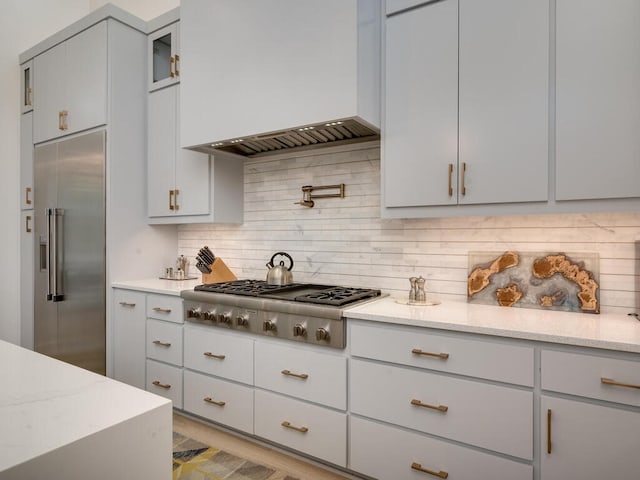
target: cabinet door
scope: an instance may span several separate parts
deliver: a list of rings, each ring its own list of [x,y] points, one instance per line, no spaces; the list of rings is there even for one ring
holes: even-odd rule
[[[615,0],[605,3],[595,0],[556,0],[556,124],[557,131],[556,154],[556,198],[560,200],[640,197],[640,187],[640,96],[637,89],[640,84],[640,57],[638,50],[640,43],[640,2],[633,0]]]
[[[21,102],[22,114],[33,110],[33,80],[34,76],[33,61],[31,60],[21,65]]]
[[[458,5],[456,0],[444,0],[389,18],[386,25],[386,121],[383,142],[383,188],[384,202],[387,207],[457,204],[457,190],[458,76]]]
[[[34,90],[40,94],[34,96],[34,145],[62,134],[60,118],[59,113],[65,110],[65,72],[66,50],[65,44],[62,43],[34,58],[34,69],[41,74],[34,76]]]
[[[113,330],[113,378],[117,380],[142,389],[145,388],[145,293],[114,289],[112,314]]]
[[[174,207],[173,192],[175,184],[176,123],[177,87],[172,87],[150,93],[148,100],[148,141],[147,158],[148,180],[148,216],[153,217],[174,215]]]
[[[21,219],[20,242],[20,308],[21,338],[20,343],[24,348],[33,349],[34,345],[34,267],[35,249],[33,228],[34,222],[33,210],[22,211]]]
[[[548,98],[549,58],[549,2],[544,0],[490,0],[479,2],[475,0],[460,0],[459,14],[459,158],[460,166],[458,200],[461,204],[543,201],[548,199]]]
[[[541,396],[541,417],[543,425],[541,429],[541,480],[563,480],[571,478],[589,480],[612,478],[623,480],[636,480],[640,469],[640,413],[557,398]],[[547,412],[551,412],[550,421]],[[552,430],[549,436],[549,424]]]
[[[148,37],[148,78],[150,91],[165,87],[177,82],[179,78],[178,29],[179,23],[174,23],[152,33]]]
[[[107,23],[104,21],[82,32],[66,41],[65,85],[66,91],[66,102],[65,109],[68,113],[65,118],[66,134],[77,132],[105,124],[107,117]]]
[[[33,112],[29,112],[21,116],[20,135],[20,156],[21,206],[22,210],[34,209],[33,194],[34,196],[33,185],[34,166],[33,159]]]

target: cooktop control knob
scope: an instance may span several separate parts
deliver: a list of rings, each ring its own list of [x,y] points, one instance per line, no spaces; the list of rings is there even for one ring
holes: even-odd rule
[[[244,314],[242,315],[238,315],[236,318],[236,325],[242,327],[248,327],[249,322],[248,321],[248,315]]]
[[[187,312],[187,318],[200,318],[201,316],[201,309],[198,307],[193,307],[195,308],[190,308]]]
[[[217,322],[225,324],[230,325],[232,320],[231,317],[232,316],[228,313],[217,314]]]
[[[328,329],[322,328],[318,328],[316,331],[316,340],[321,341],[329,341],[330,339],[330,334]]]
[[[215,310],[210,310],[209,311],[205,311],[202,315],[203,319],[215,321],[216,315]]]
[[[298,323],[294,325],[293,329],[293,333],[294,337],[306,337],[307,333],[306,329],[304,325],[300,323]]]
[[[274,332],[277,330],[276,323],[276,322],[271,320],[267,320],[263,322],[263,330],[266,332],[270,332],[268,331]]]

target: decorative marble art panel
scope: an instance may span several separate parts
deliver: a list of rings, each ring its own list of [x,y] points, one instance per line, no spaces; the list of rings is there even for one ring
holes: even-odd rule
[[[467,302],[495,305],[589,313],[600,313],[599,288],[599,255],[591,253],[546,253],[509,251],[501,254],[496,252],[469,252],[469,272],[467,284]]]

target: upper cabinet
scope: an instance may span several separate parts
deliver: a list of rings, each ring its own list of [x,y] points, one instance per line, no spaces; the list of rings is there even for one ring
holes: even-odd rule
[[[386,24],[386,74],[383,167],[383,193],[385,212],[398,207],[423,207],[548,201],[549,4],[538,0],[511,1],[507,0],[445,0],[428,4],[388,17]],[[411,6],[417,2],[397,1],[398,8]]]
[[[33,65],[33,61],[31,60],[21,65],[21,109],[23,114],[33,110],[33,80],[34,76]]]
[[[34,97],[34,144],[55,138],[105,124],[107,117],[107,26],[106,21],[102,21],[35,57],[34,62],[34,70],[38,72],[34,79],[34,89],[37,93]]]
[[[180,80],[179,30],[179,22],[175,22],[165,27],[155,31],[148,36],[148,69],[149,89],[150,91],[171,85]]]
[[[266,0],[258,1],[218,0],[183,0],[181,4],[180,75],[182,90],[182,123],[181,146],[207,148],[211,146],[247,155],[269,150],[335,141],[376,138],[379,129],[380,61],[380,21],[382,10],[380,1],[336,0]]]
[[[605,3],[595,0],[556,0],[556,33],[556,110],[557,132],[556,159],[556,195],[558,200],[601,199],[640,197],[640,3],[636,0],[615,0]]]

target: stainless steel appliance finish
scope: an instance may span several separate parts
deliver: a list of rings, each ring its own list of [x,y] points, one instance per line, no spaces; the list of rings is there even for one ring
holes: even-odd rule
[[[34,349],[41,353],[101,374],[106,373],[105,336],[105,131],[100,131],[36,147],[34,155],[35,275],[34,296]]]
[[[271,285],[264,281],[252,280],[239,280],[235,281],[196,286],[193,291],[186,290],[180,293],[184,300],[184,320],[250,333],[270,336],[288,340],[343,349],[346,345],[346,324],[343,320],[345,307],[381,296],[380,290],[309,284],[295,284],[284,286]]]

